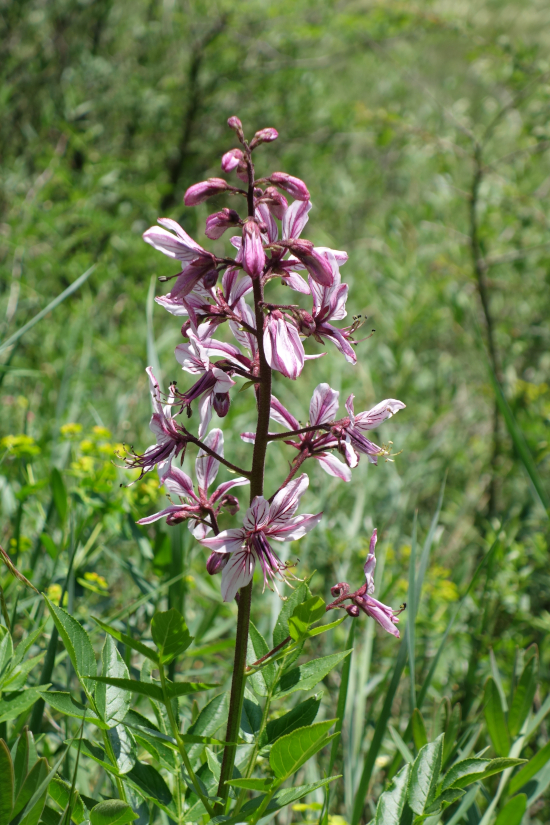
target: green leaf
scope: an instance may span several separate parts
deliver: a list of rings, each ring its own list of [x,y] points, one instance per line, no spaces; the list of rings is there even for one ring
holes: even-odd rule
[[[411,771],[412,769],[410,764],[406,764],[394,778],[389,789],[381,794],[377,806],[373,825],[399,825],[400,819],[406,803]]]
[[[172,803],[172,795],[165,781],[158,771],[150,765],[138,761],[130,772],[126,775],[125,779],[130,782],[149,799],[155,802],[159,802],[168,808]]]
[[[123,643],[135,651],[139,653],[156,664],[160,661],[157,652],[151,648],[130,636],[118,630],[97,618],[96,617],[92,617],[95,622],[108,634],[118,641]]]
[[[60,472],[55,466],[51,471],[50,478],[50,483],[54,504],[60,521],[63,526],[66,518],[68,505],[67,493],[64,482]]]
[[[153,617],[151,625],[152,637],[159,650],[161,661],[164,663],[168,663],[173,660],[176,656],[185,651],[193,641],[183,617],[174,607],[169,610],[164,612],[157,612]]]
[[[430,815],[438,814],[447,807],[462,797],[466,793],[462,789],[454,788],[442,792],[439,796],[436,797],[431,805],[426,809],[426,813]]]
[[[345,615],[341,617],[341,618],[327,624],[322,625],[314,628],[309,629],[306,634],[307,638],[312,638],[331,630],[343,623],[346,620],[347,616]]]
[[[290,635],[289,626],[289,619],[296,607],[310,597],[310,593],[309,588],[306,582],[303,582],[295,588],[285,601],[277,619],[273,633],[273,645],[276,646],[280,644]]]
[[[509,753],[510,749],[510,738],[503,709],[499,692],[493,678],[488,678],[485,688],[485,706],[484,710],[488,731],[495,750],[498,756],[502,757]]]
[[[444,778],[441,787],[441,791],[450,788],[464,788],[473,782],[479,781],[506,769],[520,764],[524,764],[526,760],[505,757],[490,760],[475,758],[470,758],[457,763],[448,771]]]
[[[434,798],[440,771],[444,734],[441,734],[435,741],[422,747],[412,767],[408,801],[411,808],[416,814],[421,815],[432,803]]]
[[[15,799],[12,811],[12,818],[16,817],[23,810],[30,800],[36,789],[44,780],[48,774],[48,765],[45,758],[40,758],[34,765],[26,777]]]
[[[296,641],[306,636],[309,626],[319,620],[325,615],[326,607],[324,600],[318,596],[313,596],[295,607],[288,621],[289,631],[289,635]]]
[[[252,737],[259,732],[262,720],[262,709],[257,703],[246,697],[243,699],[243,705],[241,717],[241,730],[247,735]]]
[[[9,825],[14,801],[14,792],[15,784],[13,763],[11,757],[8,747],[4,740],[0,739],[0,825]]]
[[[59,548],[51,537],[45,533],[40,534],[40,540],[43,546],[46,550],[49,556],[54,560],[56,559],[59,551]]]
[[[80,742],[81,753],[87,756],[104,768],[107,772],[116,777],[120,776],[118,769],[111,761],[104,748],[99,745],[93,743],[86,739],[82,738],[81,740],[71,740],[67,743],[76,748]]]
[[[329,730],[334,724],[336,720],[328,720],[323,722],[315,723],[309,726],[298,728],[276,740],[271,749],[269,759],[271,767],[278,779],[283,780],[295,773],[308,759],[323,747],[330,739],[327,735]]]
[[[121,775],[127,774],[134,766],[137,758],[137,748],[135,740],[132,734],[123,725],[118,725],[108,730],[108,735],[116,762],[117,769]]]
[[[228,717],[229,703],[229,690],[212,698],[201,711],[193,724],[188,729],[187,734],[197,736],[209,736],[215,733],[220,727],[226,723]],[[202,744],[198,744],[189,749],[189,754],[190,758],[194,758],[203,748]]]
[[[100,683],[96,686],[95,695],[96,706],[99,714],[107,724],[122,722],[130,707],[131,699],[128,691],[108,684]],[[107,635],[105,641],[102,653],[102,676],[105,677],[130,679],[128,669],[118,650],[114,641],[111,636]]]
[[[55,624],[64,644],[77,675],[86,693],[90,696],[94,687],[91,678],[97,673],[95,656],[91,642],[87,633],[77,620],[70,615],[62,608],[55,606],[48,598],[44,596]]]
[[[68,716],[81,720],[85,717],[87,722],[92,722],[101,729],[107,730],[109,726],[92,710],[86,707],[71,696],[69,693],[57,691],[46,691],[43,696],[44,700],[52,707],[64,715]]]
[[[298,704],[284,715],[267,723],[266,728],[267,743],[272,743],[281,737],[286,735],[298,728],[307,726],[312,724],[315,719],[319,709],[321,701],[321,695],[308,699]]]
[[[138,814],[134,813],[127,803],[119,799],[112,799],[101,802],[94,807],[90,814],[90,819],[91,825],[124,825],[138,818]]]
[[[0,702],[0,722],[12,720],[27,712],[35,703],[40,696],[48,689],[49,685],[43,685],[12,693],[4,694]]]
[[[228,781],[225,783],[234,787],[256,791],[267,791],[272,784],[272,780],[268,779],[254,778],[248,779],[236,779]]]
[[[550,759],[550,741],[541,750],[537,752],[527,764],[515,775],[511,779],[509,783],[508,788],[510,795],[514,794],[539,772],[546,764]]]
[[[37,760],[37,753],[33,735],[26,727],[20,735],[12,752],[12,756],[14,768],[15,788],[15,795],[17,795],[27,775]]]
[[[13,644],[10,632],[6,632],[0,643],[0,675],[6,669],[13,655]],[[1,676],[0,685],[3,681],[5,676]]]
[[[511,737],[515,738],[519,733],[527,716],[531,709],[537,687],[538,665],[538,655],[535,649],[533,654],[525,666],[515,690],[508,718],[509,729]]]
[[[527,797],[525,794],[521,794],[509,800],[505,806],[500,812],[495,822],[495,825],[521,825],[522,820],[527,808]]]
[[[415,746],[418,751],[428,743],[428,741],[425,724],[421,713],[417,707],[413,711],[411,718],[411,723],[413,739]]]
[[[281,678],[274,694],[274,698],[282,698],[289,695],[298,690],[310,690],[352,652],[350,649],[345,651],[310,661],[283,674]]]
[[[286,788],[277,792],[266,808],[265,815],[278,810],[297,801],[306,795],[313,792],[318,789],[327,785],[333,781],[340,778],[340,776],[333,776],[315,783],[294,787],[296,788]],[[265,794],[248,801],[237,815],[228,819],[225,817],[216,817],[211,820],[211,825],[232,825],[251,818],[254,813],[258,809],[265,799]]]
[[[267,696],[269,689],[272,684],[275,677],[275,665],[270,662],[261,668],[258,672],[248,676],[248,680],[257,695],[262,696]],[[269,648],[265,640],[251,621],[250,626],[247,656],[250,664],[261,658],[269,652]]]
[[[164,699],[162,690],[158,683],[146,682],[132,679],[97,676],[91,678],[95,681],[104,684],[113,686],[120,689],[146,696],[159,702],[163,703]],[[175,698],[218,687],[218,684],[181,682],[171,682],[167,679],[166,684],[169,698]]]
[[[54,776],[49,787],[49,793],[52,799],[64,810],[69,803],[71,787],[68,782],[63,781],[59,776]],[[78,825],[88,818],[89,814],[81,798],[79,793],[75,790],[72,796],[72,804],[73,806],[71,816],[72,821]]]

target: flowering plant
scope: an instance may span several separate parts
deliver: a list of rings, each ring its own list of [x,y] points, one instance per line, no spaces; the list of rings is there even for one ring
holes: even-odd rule
[[[345,252],[318,246],[302,237],[312,206],[306,183],[281,171],[257,179],[252,152],[278,137],[276,129],[262,129],[247,142],[239,118],[231,117],[228,122],[241,145],[223,154],[222,170],[236,175],[245,187],[235,186],[218,177],[190,186],[183,201],[191,207],[223,193],[246,203],[246,215],[227,207],[206,218],[206,236],[218,240],[227,229],[239,227],[242,234],[229,238],[236,254],[222,258],[201,247],[172,219],[162,218],[144,233],[144,241],[180,263],[169,293],[156,301],[170,313],[184,320],[181,332],[185,342],[176,347],[175,356],[182,369],[197,379],[183,392],[174,381],[164,397],[151,368],[147,367],[153,406],[150,428],[157,441],[142,454],[126,451],[126,465],[144,474],[155,468],[171,502],[164,510],[139,520],[144,526],[163,517],[170,526],[185,521],[195,537],[209,552],[205,568],[210,575],[221,573],[221,593],[224,601],[238,600],[238,613],[234,663],[226,733],[214,794],[200,778],[200,771],[189,756],[176,716],[166,706],[199,814],[225,818],[236,798],[231,816],[257,821],[265,812],[299,798],[311,790],[310,785],[284,802],[280,786],[307,758],[329,742],[327,722],[312,724],[316,714],[285,730],[285,735],[266,739],[270,702],[291,678],[297,682],[288,693],[311,688],[351,651],[311,662],[305,676],[300,668],[290,669],[306,639],[340,623],[311,627],[328,611],[343,609],[353,619],[362,611],[398,638],[398,612],[374,599],[375,529],[365,565],[366,582],[354,593],[346,582],[334,585],[329,605],[309,591],[296,566],[280,560],[275,544],[299,540],[319,523],[323,514],[296,514],[310,480],[301,470],[309,459],[316,459],[327,473],[348,483],[362,454],[372,463],[390,455],[389,447],[376,445],[366,435],[406,406],[397,399],[385,399],[368,411],[354,413],[354,395],[345,402],[346,415],[338,418],[339,392],[321,382],[312,393],[308,425],[302,426],[271,391],[274,377],[298,380],[307,361],[321,357],[304,350],[309,338],[333,344],[351,365],[355,365],[359,318],[343,328],[333,324],[346,318],[347,285],[341,282],[340,267],[348,260]],[[223,433],[218,427],[208,431],[212,416],[226,417],[238,378],[255,388],[257,415],[255,431],[241,434],[243,441],[252,445],[252,460],[249,468],[239,467],[225,457]],[[275,588],[283,600],[277,643],[271,651],[250,621],[254,572],[257,566],[261,573],[257,588]],[[264,493],[264,470],[268,443],[288,444],[294,451],[288,475],[273,492]],[[256,705],[260,720],[237,773],[233,773],[242,724],[246,684],[266,700],[263,709]],[[308,310],[296,303],[280,304],[269,301],[268,289],[277,280],[310,304]],[[272,780],[254,777],[259,749],[269,745]],[[195,466],[196,483],[181,469],[189,443],[199,448]],[[250,506],[241,520],[238,499],[228,491],[240,485],[250,485]],[[179,683],[166,684],[162,651],[156,661],[165,698],[177,694]],[[221,463],[239,476],[209,492]],[[229,343],[218,339],[219,329],[226,321],[235,342]],[[218,519],[236,515],[240,525],[221,529]],[[199,418],[195,435],[182,415]],[[183,617],[172,618],[182,635],[187,633]],[[284,428],[284,432],[270,432],[270,419]],[[287,744],[302,755],[285,756]],[[158,614],[157,625],[168,621],[168,614]],[[246,661],[250,643],[256,661]],[[264,793],[245,802],[251,790]],[[290,598],[284,594],[283,585],[291,585]],[[315,730],[314,745],[304,742]]]

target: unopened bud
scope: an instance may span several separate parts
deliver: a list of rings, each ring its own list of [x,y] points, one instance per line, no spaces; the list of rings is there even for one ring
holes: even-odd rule
[[[304,240],[300,240],[293,243],[290,248],[292,253],[299,259],[306,268],[313,279],[322,286],[330,286],[333,284],[335,275],[331,264],[327,257],[315,251],[311,243]]]
[[[272,142],[278,138],[278,134],[277,130],[271,127],[270,127],[257,131],[250,143],[250,148],[253,149],[260,144],[266,142]]]
[[[221,418],[225,417],[229,411],[230,403],[230,398],[229,393],[214,393],[213,398],[213,407],[217,415]]]
[[[223,171],[227,173],[232,171],[238,167],[244,160],[244,156],[242,150],[235,148],[225,153],[222,158],[221,164]]]
[[[336,598],[346,593],[349,593],[350,588],[348,583],[338,583],[331,588],[331,592],[332,596]]]
[[[217,282],[219,273],[216,269],[210,269],[203,277],[203,286],[207,289],[214,287]]]
[[[345,608],[349,616],[353,618],[357,618],[360,614],[360,612],[359,608],[355,605],[347,605],[346,608]]]
[[[240,507],[238,499],[234,496],[229,494],[224,496],[221,502],[221,506],[231,515],[236,515]]]
[[[301,200],[305,201],[310,199],[310,195],[306,185],[302,180],[282,172],[276,172],[271,175],[269,179],[271,183],[287,192],[297,200]]]
[[[225,208],[218,212],[207,217],[205,235],[211,239],[219,239],[228,228],[240,224],[240,218],[236,210]]]
[[[242,123],[236,115],[229,117],[227,122],[229,127],[238,133],[243,131]]]
[[[260,229],[255,219],[249,218],[243,226],[243,256],[242,260],[245,271],[252,277],[259,277],[263,270],[266,260],[265,253],[263,248]]]
[[[223,554],[213,551],[209,557],[206,563],[206,567],[207,571],[210,575],[214,575],[222,571],[226,565],[229,557],[227,554]]]
[[[211,197],[229,189],[229,185],[225,180],[218,178],[209,178],[208,180],[195,184],[188,188],[184,196],[184,202],[186,206],[194,206],[199,204]]]

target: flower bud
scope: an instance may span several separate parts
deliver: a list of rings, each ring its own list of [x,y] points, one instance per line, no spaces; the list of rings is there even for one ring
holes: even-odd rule
[[[219,239],[228,228],[234,226],[239,225],[240,221],[240,217],[235,210],[224,208],[220,212],[214,213],[207,218],[205,233],[210,239]]]
[[[283,220],[284,214],[288,207],[288,203],[285,197],[274,187],[270,186],[265,191],[262,198],[262,202],[266,203],[272,215],[279,220]]]
[[[277,130],[271,127],[270,127],[257,131],[250,143],[250,148],[253,149],[262,143],[267,142],[272,142],[278,138],[278,134]]]
[[[229,494],[222,498],[221,502],[221,506],[231,515],[236,515],[240,507],[238,499],[234,496]]]
[[[246,272],[252,277],[259,277],[262,273],[266,258],[262,243],[260,229],[257,222],[254,218],[248,218],[243,227],[243,265]]]
[[[206,563],[206,567],[207,571],[210,575],[214,575],[222,571],[226,565],[229,558],[229,554],[223,554],[213,551],[209,557]]]
[[[203,277],[203,286],[207,289],[214,287],[217,282],[219,273],[216,269],[210,269]]]
[[[349,593],[350,588],[347,583],[338,583],[331,588],[331,593],[333,597],[337,598],[345,593]]]
[[[213,407],[216,413],[220,417],[225,417],[229,411],[230,403],[230,398],[229,393],[214,393],[213,398]]]
[[[360,610],[357,606],[352,604],[353,605],[347,605],[346,608],[345,608],[349,616],[353,618],[357,618],[360,614]]]
[[[242,133],[243,131],[242,123],[237,116],[232,116],[228,118],[227,125],[237,133]]]
[[[297,200],[301,200],[306,201],[310,199],[310,194],[304,182],[297,178],[282,172],[276,172],[271,175],[269,179],[271,183],[287,192]]]
[[[334,281],[334,274],[332,266],[329,259],[315,251],[310,241],[300,240],[293,243],[290,248],[292,253],[297,257],[306,268],[313,279],[322,286],[331,286]]]
[[[223,172],[229,173],[238,167],[244,160],[244,156],[242,150],[235,148],[225,153],[222,158],[221,164]]]
[[[229,189],[229,185],[225,180],[218,178],[209,178],[208,180],[195,184],[188,188],[184,196],[184,202],[186,206],[194,206],[199,204],[211,197]]]

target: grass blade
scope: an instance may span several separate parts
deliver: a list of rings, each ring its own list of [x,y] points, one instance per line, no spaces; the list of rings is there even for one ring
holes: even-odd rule
[[[416,568],[417,532],[417,520],[418,512],[415,510],[414,516],[409,567],[409,583],[407,601],[408,612],[407,613],[407,631],[409,660],[410,682],[410,692],[411,710],[416,707],[415,670],[415,625],[417,605]]]
[[[97,267],[97,264],[94,264],[66,289],[61,293],[33,318],[0,345],[0,352],[16,343],[23,335],[45,317],[48,313],[54,309],[79,288],[84,283]]]

